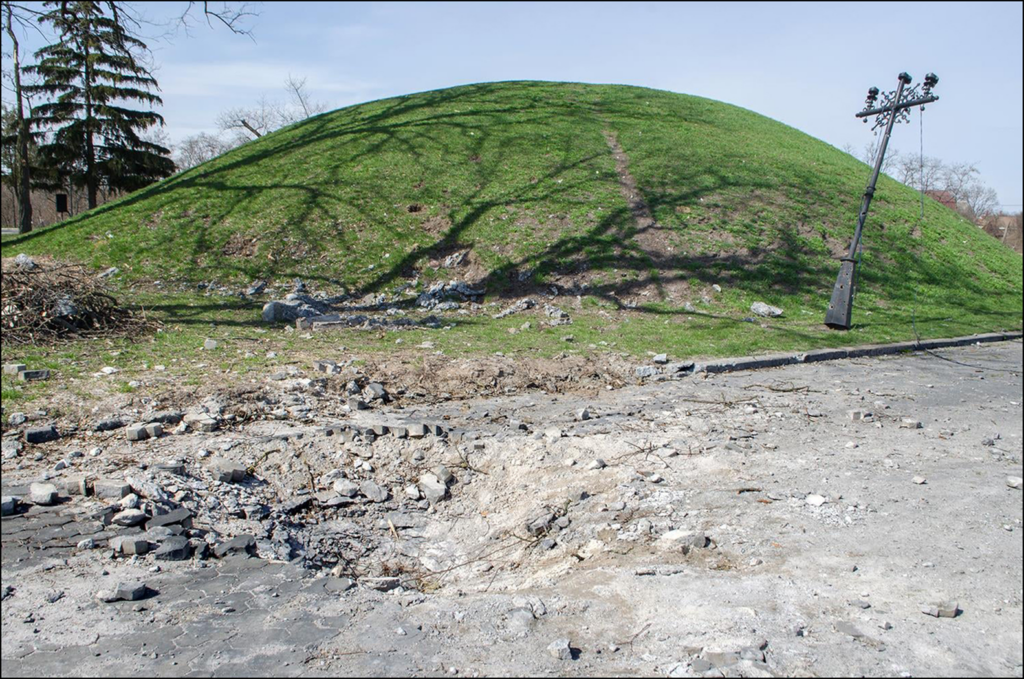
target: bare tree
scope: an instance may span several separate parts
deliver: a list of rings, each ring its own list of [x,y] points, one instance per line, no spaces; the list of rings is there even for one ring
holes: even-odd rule
[[[255,105],[250,107],[228,109],[220,114],[217,121],[219,129],[224,132],[233,132],[241,143],[261,137],[280,126],[280,112],[278,104],[270,101],[262,95]]]
[[[945,166],[939,158],[927,157],[900,156],[895,163],[893,175],[895,179],[906,185],[921,191],[927,191],[942,188],[943,184],[942,178]]]
[[[229,140],[224,140],[217,136],[205,133],[198,134],[188,137],[175,147],[176,152],[175,159],[179,171],[191,168],[206,162],[226,152],[238,145]]]
[[[292,101],[292,105],[282,116],[283,124],[290,124],[327,111],[326,103],[312,100],[306,88],[307,78],[299,79],[289,75],[285,82],[285,88],[290,94]]]
[[[32,228],[31,175],[30,148],[32,140],[29,117],[25,110],[31,108],[31,102],[23,86],[24,71],[21,61],[20,46],[18,33],[33,24],[31,20],[41,15],[38,11],[20,4],[4,0],[0,5],[5,36],[9,44],[9,50],[3,50],[4,59],[10,58],[11,64],[9,71],[4,71],[3,86],[13,95],[14,105],[9,111],[11,124],[5,132],[3,144],[12,150],[10,161],[4,169],[4,173],[13,187],[18,208],[18,233],[28,233]]]
[[[201,14],[208,26],[212,27],[214,22],[218,22],[237,35],[244,35],[253,39],[252,29],[247,26],[247,21],[260,15],[251,3],[218,2],[218,3],[188,1],[184,11],[179,15],[174,23],[175,27],[183,29],[187,35],[195,22],[197,14]],[[202,6],[201,12],[198,11],[198,5]]]
[[[279,128],[327,111],[327,105],[323,102],[313,100],[306,87],[307,78],[297,78],[289,75],[285,82],[285,88],[289,95],[289,100],[285,102],[270,100],[263,94],[254,106],[229,109],[218,115],[217,123],[220,131],[234,133],[236,141],[242,143],[253,140]]]

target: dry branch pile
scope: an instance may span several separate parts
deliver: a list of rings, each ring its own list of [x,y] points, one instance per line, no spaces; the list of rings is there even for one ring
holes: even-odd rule
[[[33,259],[20,255],[16,258],[2,260],[2,293],[0,297],[0,314],[3,344],[44,344],[77,337],[122,335],[139,332],[148,325],[145,320],[118,306],[116,299],[108,292],[105,283],[83,265],[46,258]]]

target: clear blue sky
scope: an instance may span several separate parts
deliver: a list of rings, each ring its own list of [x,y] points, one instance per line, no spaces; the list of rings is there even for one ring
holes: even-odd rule
[[[848,143],[858,150],[872,140],[871,129],[854,118],[870,85],[892,90],[899,72],[907,70],[919,83],[929,70],[939,74],[938,102],[928,107],[924,121],[925,154],[950,162],[974,162],[1007,211],[1019,211],[1022,195],[1022,3],[964,3],[396,3],[266,2],[254,4],[260,15],[250,20],[256,42],[204,24],[166,40],[150,39],[165,104],[163,111],[173,141],[201,131],[216,132],[215,120],[220,110],[252,103],[261,95],[284,99],[283,80],[290,74],[307,78],[313,96],[334,108],[391,96],[478,82],[525,79],[637,85],[702,96],[741,106],[788,124],[840,148]],[[900,152],[918,154],[919,131],[916,111],[910,125],[897,126],[892,143]],[[138,3],[147,16],[158,20],[182,11],[186,2]]]

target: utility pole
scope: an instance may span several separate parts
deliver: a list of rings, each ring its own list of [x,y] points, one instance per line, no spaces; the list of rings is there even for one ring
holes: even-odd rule
[[[840,258],[842,262],[824,323],[831,329],[846,330],[850,329],[854,290],[856,258],[864,225],[894,124],[909,120],[910,109],[915,106],[921,106],[939,100],[930,92],[938,82],[938,77],[930,72],[926,77],[921,92],[917,86],[907,89],[913,78],[905,72],[898,75],[898,85],[895,91],[884,94],[882,104],[878,106],[879,88],[873,87],[869,88],[864,110],[855,115],[866,123],[868,117],[875,116],[875,123],[872,129],[884,126],[884,135],[880,145],[872,174],[864,194],[853,240],[846,257]]]

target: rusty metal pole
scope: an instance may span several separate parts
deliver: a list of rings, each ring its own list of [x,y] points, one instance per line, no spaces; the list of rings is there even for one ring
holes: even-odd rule
[[[923,95],[914,89],[907,91],[910,96],[904,98],[905,88],[913,79],[905,72],[900,74],[897,90],[886,95],[886,103],[880,107],[874,106],[880,91],[874,87],[869,90],[865,109],[856,115],[866,121],[869,116],[876,116],[876,126],[884,125],[885,129],[872,174],[864,194],[854,236],[846,257],[840,258],[842,262],[824,323],[830,328],[845,330],[850,329],[856,268],[856,256],[867,215],[874,193],[894,124],[908,118],[910,108],[935,101],[939,98],[931,94],[931,90],[939,79],[931,73],[926,77]]]

